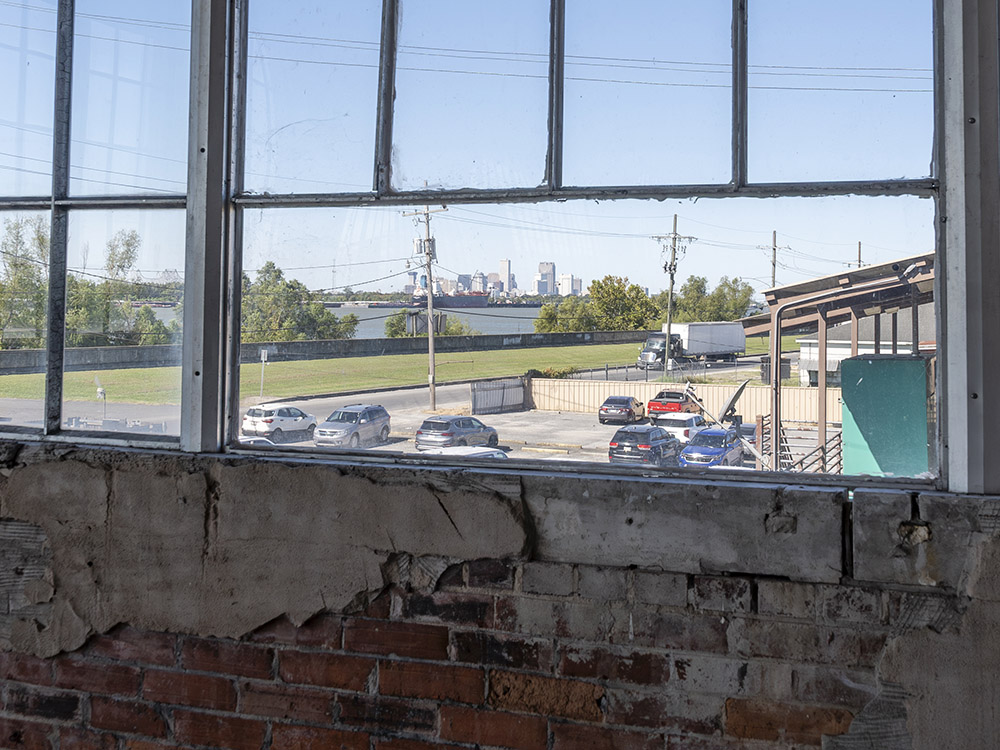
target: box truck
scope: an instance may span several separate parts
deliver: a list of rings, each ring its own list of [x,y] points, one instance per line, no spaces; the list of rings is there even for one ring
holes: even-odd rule
[[[745,352],[745,336],[742,324],[738,322],[695,322],[672,324],[670,334],[671,342],[669,358],[679,361],[731,361]],[[642,368],[663,368],[667,356],[666,325],[662,332],[650,333],[638,357],[637,365]]]

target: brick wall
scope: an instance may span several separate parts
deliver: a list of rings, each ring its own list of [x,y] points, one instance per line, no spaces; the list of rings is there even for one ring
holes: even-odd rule
[[[913,618],[906,614],[944,596],[853,585],[804,584],[771,578],[679,574],[640,569],[481,560],[449,566],[432,582],[400,576],[357,613],[322,613],[299,627],[282,618],[237,641],[139,630],[125,624],[91,639],[78,651],[46,659],[0,651],[0,748],[152,750],[165,747],[388,750],[485,747],[547,750],[592,749],[739,750],[820,747],[823,735],[842,735],[880,692],[874,668],[887,638]],[[398,569],[435,569],[434,563]]]

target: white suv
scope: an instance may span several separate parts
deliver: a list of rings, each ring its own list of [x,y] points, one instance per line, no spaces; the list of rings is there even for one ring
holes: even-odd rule
[[[683,444],[687,444],[692,437],[710,426],[703,416],[699,414],[676,412],[667,417],[661,417],[657,419],[656,424],[671,433]]]
[[[242,435],[268,437],[272,442],[279,444],[293,438],[312,440],[317,422],[315,417],[296,408],[277,403],[259,405],[248,410],[243,419],[240,431]]]

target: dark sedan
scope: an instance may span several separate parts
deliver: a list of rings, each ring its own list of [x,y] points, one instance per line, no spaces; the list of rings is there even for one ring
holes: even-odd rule
[[[662,428],[649,425],[629,425],[618,430],[609,444],[609,459],[611,463],[631,464],[662,467],[678,467],[678,459],[682,446],[676,437]]]
[[[601,424],[609,422],[618,422],[626,424],[643,420],[645,416],[645,409],[644,404],[633,397],[625,396],[611,396],[606,399],[599,409],[598,417]]]

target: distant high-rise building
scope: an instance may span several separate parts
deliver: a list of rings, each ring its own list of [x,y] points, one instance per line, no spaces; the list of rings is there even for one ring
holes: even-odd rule
[[[545,288],[547,291],[538,293],[545,294],[553,294],[557,293],[557,287],[556,268],[554,262],[543,262],[539,264],[539,274],[545,281]]]
[[[482,292],[486,291],[486,277],[482,272],[477,270],[472,276],[470,290],[474,292]]]
[[[568,274],[564,274],[559,277],[558,288],[558,292],[560,296],[570,296],[574,295],[573,286],[574,277]]]
[[[511,272],[511,261],[508,259],[502,259],[500,262],[500,266],[499,281],[502,283],[504,291],[508,292],[513,289],[513,276]]]
[[[548,278],[544,275],[539,273],[534,275],[532,289],[532,293],[536,295],[547,295],[555,292],[550,291]]]
[[[486,281],[487,291],[502,291],[505,289],[500,274],[493,272],[486,275]]]
[[[471,289],[472,281],[472,274],[458,274],[457,279],[457,283],[461,291],[468,291]]]
[[[583,291],[582,284],[582,279],[578,277],[573,277],[572,286],[574,295],[578,296],[582,295]]]

